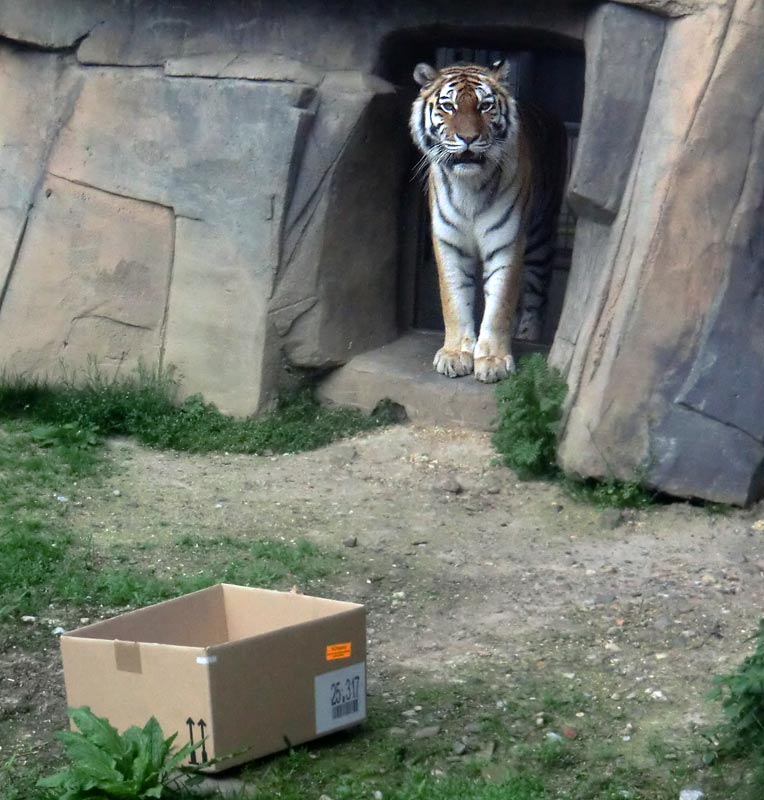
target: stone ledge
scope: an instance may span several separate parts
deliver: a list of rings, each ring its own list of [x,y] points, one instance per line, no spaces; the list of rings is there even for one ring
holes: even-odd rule
[[[323,402],[354,407],[370,414],[382,399],[389,399],[405,408],[409,419],[420,424],[470,428],[480,430],[494,430],[497,413],[494,386],[480,383],[470,376],[459,379],[450,379],[436,373],[432,366],[433,355],[442,343],[442,333],[413,331],[405,334],[393,342],[355,357],[344,366],[331,373],[319,386],[318,395]],[[514,353],[515,357],[544,349],[530,345],[515,344]]]

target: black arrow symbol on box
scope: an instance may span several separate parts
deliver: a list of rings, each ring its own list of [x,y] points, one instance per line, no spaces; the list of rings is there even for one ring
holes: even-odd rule
[[[194,740],[193,729],[195,725],[193,720],[190,716],[186,721],[187,726],[188,724],[189,730],[190,743],[193,748]],[[194,749],[190,754],[189,763],[193,765],[197,765],[197,761],[196,750]]]
[[[197,722],[200,728],[202,740],[202,749],[201,751],[202,763],[206,763],[208,760],[208,755],[206,750],[205,737],[205,728],[207,725],[202,718]]]

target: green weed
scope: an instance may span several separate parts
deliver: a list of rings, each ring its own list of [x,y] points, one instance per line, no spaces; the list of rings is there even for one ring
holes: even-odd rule
[[[185,745],[179,749],[172,747],[178,733],[165,737],[156,719],[152,717],[142,729],[132,725],[122,735],[104,718],[97,717],[86,707],[69,709],[69,714],[79,731],[62,731],[56,736],[64,745],[67,763],[64,769],[52,776],[40,779],[37,784],[51,800],[87,800],[94,797],[103,800],[144,800],[179,797],[178,771],[188,757],[201,743]]]
[[[496,391],[499,415],[498,428],[493,437],[494,445],[501,455],[505,464],[515,470],[521,479],[551,477],[558,474],[555,458],[558,432],[562,413],[562,406],[567,388],[564,380],[558,371],[548,366],[543,356],[534,354],[521,360],[517,373],[509,379],[498,384]]]
[[[725,714],[725,723],[718,732],[721,742],[720,750],[722,754],[740,756],[764,756],[764,619],[762,619],[755,634],[750,639],[755,642],[754,652],[745,659],[734,673],[716,677],[712,697],[720,701]]]
[[[656,502],[657,493],[647,488],[641,480],[621,481],[614,478],[609,478],[599,481],[593,479],[582,481],[566,477],[563,481],[563,485],[568,494],[576,500],[600,507],[629,508],[646,508]]]

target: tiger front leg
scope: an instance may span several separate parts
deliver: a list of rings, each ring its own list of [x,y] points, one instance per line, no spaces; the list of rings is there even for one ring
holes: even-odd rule
[[[523,246],[520,242],[498,253],[484,265],[483,276],[485,304],[485,309],[478,339],[474,352],[474,363],[475,379],[487,383],[492,383],[503,379],[515,371],[515,363],[511,353],[511,335],[514,314],[517,304],[522,281],[522,260]]]
[[[437,372],[448,377],[459,377],[469,374],[473,371],[473,353],[476,343],[474,320],[474,308],[476,277],[476,258],[460,246],[447,240],[443,240],[433,236],[433,244],[438,270],[440,294],[445,328],[444,344],[435,354],[433,364]]]

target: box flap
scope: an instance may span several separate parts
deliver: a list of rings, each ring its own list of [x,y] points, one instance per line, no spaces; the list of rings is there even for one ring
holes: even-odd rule
[[[223,583],[223,589],[229,641],[236,641],[305,623],[333,617],[363,607],[354,603],[332,600],[294,593],[243,587]]]
[[[159,603],[66,633],[69,637],[151,643],[191,647],[205,647],[227,641],[229,637],[222,585],[218,585],[177,598]]]

